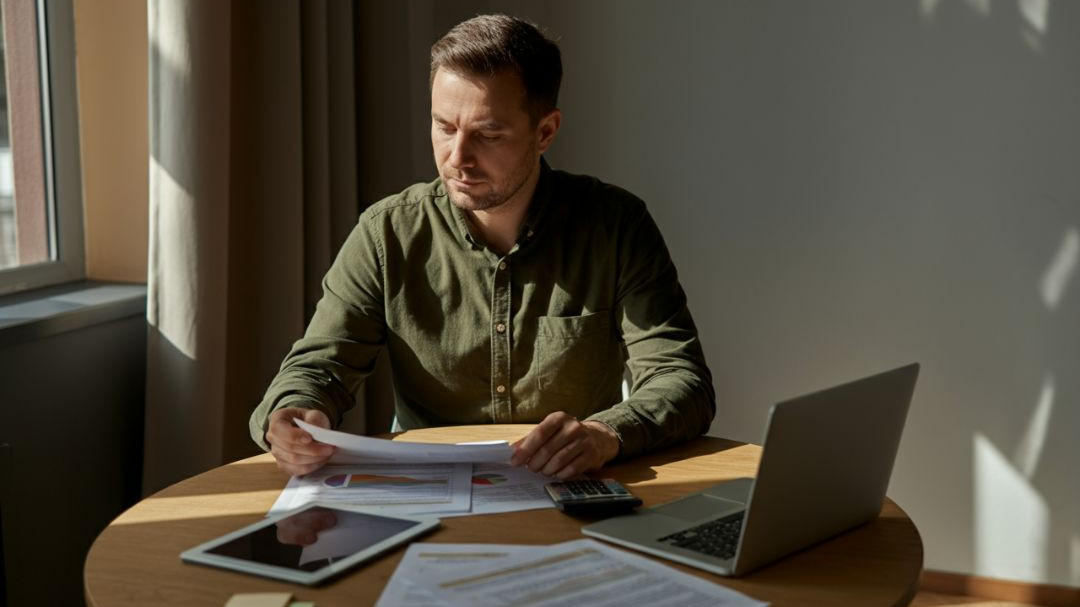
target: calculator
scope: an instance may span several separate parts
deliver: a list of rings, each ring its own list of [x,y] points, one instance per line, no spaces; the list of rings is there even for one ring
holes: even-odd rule
[[[608,478],[599,480],[588,479],[553,482],[545,484],[546,491],[559,509],[572,514],[611,514],[628,511],[642,504],[642,500],[632,494],[616,480]]]

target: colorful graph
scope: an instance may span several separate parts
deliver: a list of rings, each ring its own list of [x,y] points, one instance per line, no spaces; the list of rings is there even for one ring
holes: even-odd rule
[[[373,474],[338,474],[324,479],[323,484],[328,487],[337,488],[375,487],[382,486],[403,487],[425,485],[447,485],[447,478],[441,478],[423,479],[404,476],[389,476]]]
[[[485,473],[483,474],[478,474],[473,476],[472,483],[476,485],[495,485],[503,483],[507,481],[507,478],[503,475],[491,473]]]

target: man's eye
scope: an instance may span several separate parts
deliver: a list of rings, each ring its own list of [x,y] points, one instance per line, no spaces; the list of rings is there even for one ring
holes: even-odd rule
[[[497,140],[501,138],[501,136],[497,134],[481,133],[477,135],[481,140],[488,141],[493,141]]]

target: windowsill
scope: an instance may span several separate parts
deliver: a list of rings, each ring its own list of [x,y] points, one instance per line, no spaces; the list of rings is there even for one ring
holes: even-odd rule
[[[140,284],[111,283],[88,281],[81,281],[14,294],[0,296],[0,348],[123,318],[145,314],[147,286]]]

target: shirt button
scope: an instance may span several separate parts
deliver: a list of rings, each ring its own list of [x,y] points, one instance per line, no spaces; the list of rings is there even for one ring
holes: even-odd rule
[[[499,271],[506,270],[507,266],[507,264],[504,260],[502,263],[501,261],[498,267]]]
[[[496,388],[496,392],[500,394],[505,393],[506,389],[505,385],[499,384]]]
[[[506,329],[506,325],[503,323],[498,323],[495,327],[496,331],[499,333],[504,333]]]

